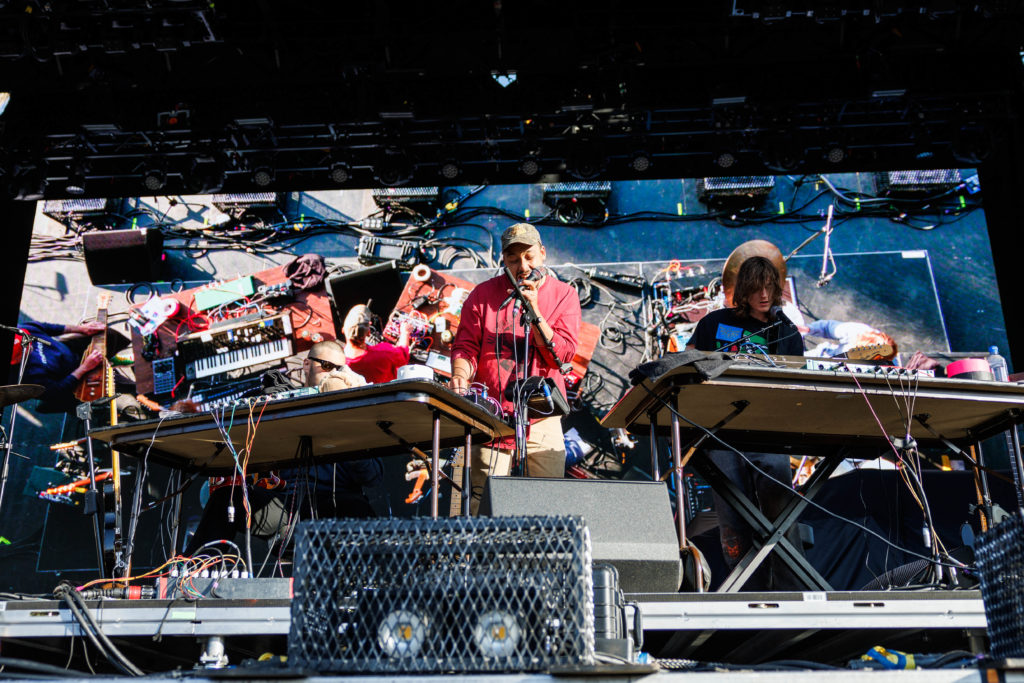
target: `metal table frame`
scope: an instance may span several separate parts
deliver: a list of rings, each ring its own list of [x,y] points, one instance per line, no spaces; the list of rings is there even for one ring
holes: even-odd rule
[[[707,434],[692,428],[699,438],[692,440],[684,459],[680,416],[694,410],[701,411],[710,425],[709,415],[725,416],[707,430],[717,433],[726,442],[752,450],[791,449],[795,432],[779,419],[787,402],[801,407],[805,398],[810,410],[817,410],[824,396],[843,398],[856,391],[875,396],[888,393],[889,379],[883,375],[854,378],[840,373],[793,368],[734,364],[714,379],[704,381],[692,365],[681,365],[652,380],[648,379],[630,389],[601,421],[605,427],[624,427],[635,433],[651,435],[652,459],[656,458],[656,436],[665,435],[671,438],[673,466],[678,482],[682,481],[682,468],[693,454],[693,466],[753,529],[753,546],[719,588],[724,592],[737,592],[773,550],[782,560],[810,590],[831,591],[831,587],[784,535],[845,456],[834,455],[834,444],[871,449],[876,453],[891,448],[880,436],[809,430],[798,435],[800,453],[825,455],[799,496],[793,498],[775,520],[768,520],[705,453],[697,450]],[[1024,420],[1024,387],[1013,384],[929,378],[919,379],[915,388],[928,397],[933,408],[947,409],[939,418],[950,433],[943,435],[930,427],[916,436],[919,443],[974,443],[1007,430]],[[681,495],[676,496],[676,517],[681,546],[685,546],[685,506]],[[775,401],[779,388],[795,392],[775,406],[758,405],[758,410],[747,410],[751,403],[770,396]],[[968,424],[957,417],[957,406],[969,405],[973,416]],[[710,407],[707,398],[713,386],[721,400]],[[744,394],[741,400],[721,398],[727,390]],[[669,413],[669,429],[659,426],[659,414]],[[922,416],[915,412],[915,423],[923,426]],[[652,464],[652,471],[657,478],[657,463]],[[771,416],[777,407],[780,415]]]
[[[260,425],[273,425],[277,438],[309,439],[309,418],[314,418],[321,433],[331,433],[330,418],[350,413],[366,418],[365,432],[340,434],[330,440],[340,443],[321,445],[322,462],[329,462],[395,455],[405,451],[403,445],[431,447],[431,517],[438,517],[439,452],[442,447],[464,446],[468,452],[473,444],[509,436],[513,429],[486,409],[436,382],[423,380],[398,380],[392,382],[255,404],[262,410]],[[233,472],[234,461],[225,452],[225,445],[210,413],[183,415],[92,429],[89,436],[109,443],[112,449],[142,457],[148,452],[150,458],[177,469],[214,475]],[[272,448],[255,452],[249,463],[250,469],[271,469],[291,463]],[[429,414],[429,422],[407,421],[400,424],[404,439],[401,444],[388,427],[400,428],[385,418],[390,410]],[[243,424],[249,413],[258,408],[242,406],[235,415],[235,421]],[[468,456],[462,486],[471,480]],[[469,496],[464,496],[463,514],[469,516]]]

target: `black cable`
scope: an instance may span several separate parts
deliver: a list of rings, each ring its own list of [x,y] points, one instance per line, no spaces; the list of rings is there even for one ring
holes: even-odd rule
[[[71,587],[67,594],[72,602],[76,602],[87,620],[95,631],[96,635],[104,645],[115,666],[119,663],[126,673],[133,676],[141,676],[145,674],[129,660],[116,646],[102,630],[93,616],[91,611],[77,590]]]
[[[5,669],[9,668],[22,669],[31,672],[41,674],[47,674],[51,676],[70,677],[89,677],[89,673],[59,667],[41,662],[11,657],[0,656],[0,667],[4,668],[2,677],[6,678],[10,676],[10,672]]]
[[[954,650],[943,655],[938,659],[921,668],[943,668],[950,664],[963,660],[967,660],[973,665],[977,660],[977,656],[970,652],[963,650]],[[963,668],[962,666],[957,668]]]
[[[96,648],[121,672],[131,676],[143,676],[143,672],[126,659],[102,631],[81,599],[74,587],[63,583],[55,592],[56,595],[60,590],[60,596],[67,605],[85,633]]]

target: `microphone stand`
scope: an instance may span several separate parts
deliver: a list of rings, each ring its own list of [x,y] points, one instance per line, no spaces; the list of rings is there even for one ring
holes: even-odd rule
[[[519,308],[521,312],[520,321],[524,328],[523,355],[522,365],[516,364],[516,369],[513,379],[516,389],[513,393],[515,412],[515,463],[513,469],[514,474],[518,476],[527,476],[526,460],[527,456],[527,434],[529,426],[528,412],[521,395],[525,381],[529,375],[530,359],[530,339],[532,323],[529,319],[521,295],[517,288],[520,298],[516,298],[513,308],[513,349],[515,344],[515,309]],[[506,273],[510,276],[507,269]]]
[[[516,368],[516,376],[513,380],[517,389],[514,394],[516,453],[516,472],[526,475],[527,439],[528,420],[526,407],[520,396],[523,384],[529,375],[529,355],[532,330],[540,317],[530,301],[523,294],[518,282],[508,267],[503,267],[503,271],[513,289],[507,301],[514,300],[516,306],[520,308],[520,321],[524,329],[524,359],[521,372],[519,364]],[[546,339],[538,328],[537,333],[541,342],[556,364],[558,360],[552,339]],[[562,375],[571,372],[572,366],[568,363],[562,363],[557,366]],[[513,333],[513,347],[515,342]],[[513,320],[513,330],[515,325]]]
[[[10,456],[13,447],[17,413],[17,404],[12,404],[12,409],[9,427],[4,436],[2,469],[0,467],[0,509],[2,509],[5,490],[9,475]],[[52,346],[51,342],[35,336],[18,328],[0,324],[0,329],[12,332],[21,336],[22,340],[22,351],[18,374],[18,384],[21,384],[30,354],[35,342],[45,346]]]

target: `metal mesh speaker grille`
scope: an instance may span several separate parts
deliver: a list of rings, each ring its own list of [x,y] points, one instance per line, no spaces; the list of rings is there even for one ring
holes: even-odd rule
[[[1024,656],[1024,520],[1018,515],[1005,521],[979,536],[975,551],[991,647],[991,656],[999,658]]]
[[[322,672],[439,672],[542,671],[554,666],[594,662],[594,605],[590,534],[581,517],[504,517],[441,519],[323,520],[300,523],[296,536],[294,593],[288,649],[290,665]]]

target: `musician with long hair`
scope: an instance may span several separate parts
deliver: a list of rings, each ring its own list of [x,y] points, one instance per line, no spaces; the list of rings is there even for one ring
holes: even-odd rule
[[[785,318],[773,321],[772,308],[782,304],[782,282],[776,267],[765,257],[753,256],[743,262],[739,270],[733,295],[734,307],[713,311],[699,321],[687,347],[705,351],[720,351],[758,356],[773,355],[803,355],[803,342],[798,329]],[[740,455],[733,451],[714,449],[707,453],[728,478],[750,498],[770,520],[776,519],[790,499],[792,474],[788,454],[748,452]],[[731,571],[753,546],[753,530],[715,490],[714,495],[723,559]],[[755,572],[742,588],[746,590],[801,590],[806,588],[774,552]],[[802,549],[798,529],[794,524],[785,535],[796,549]]]

